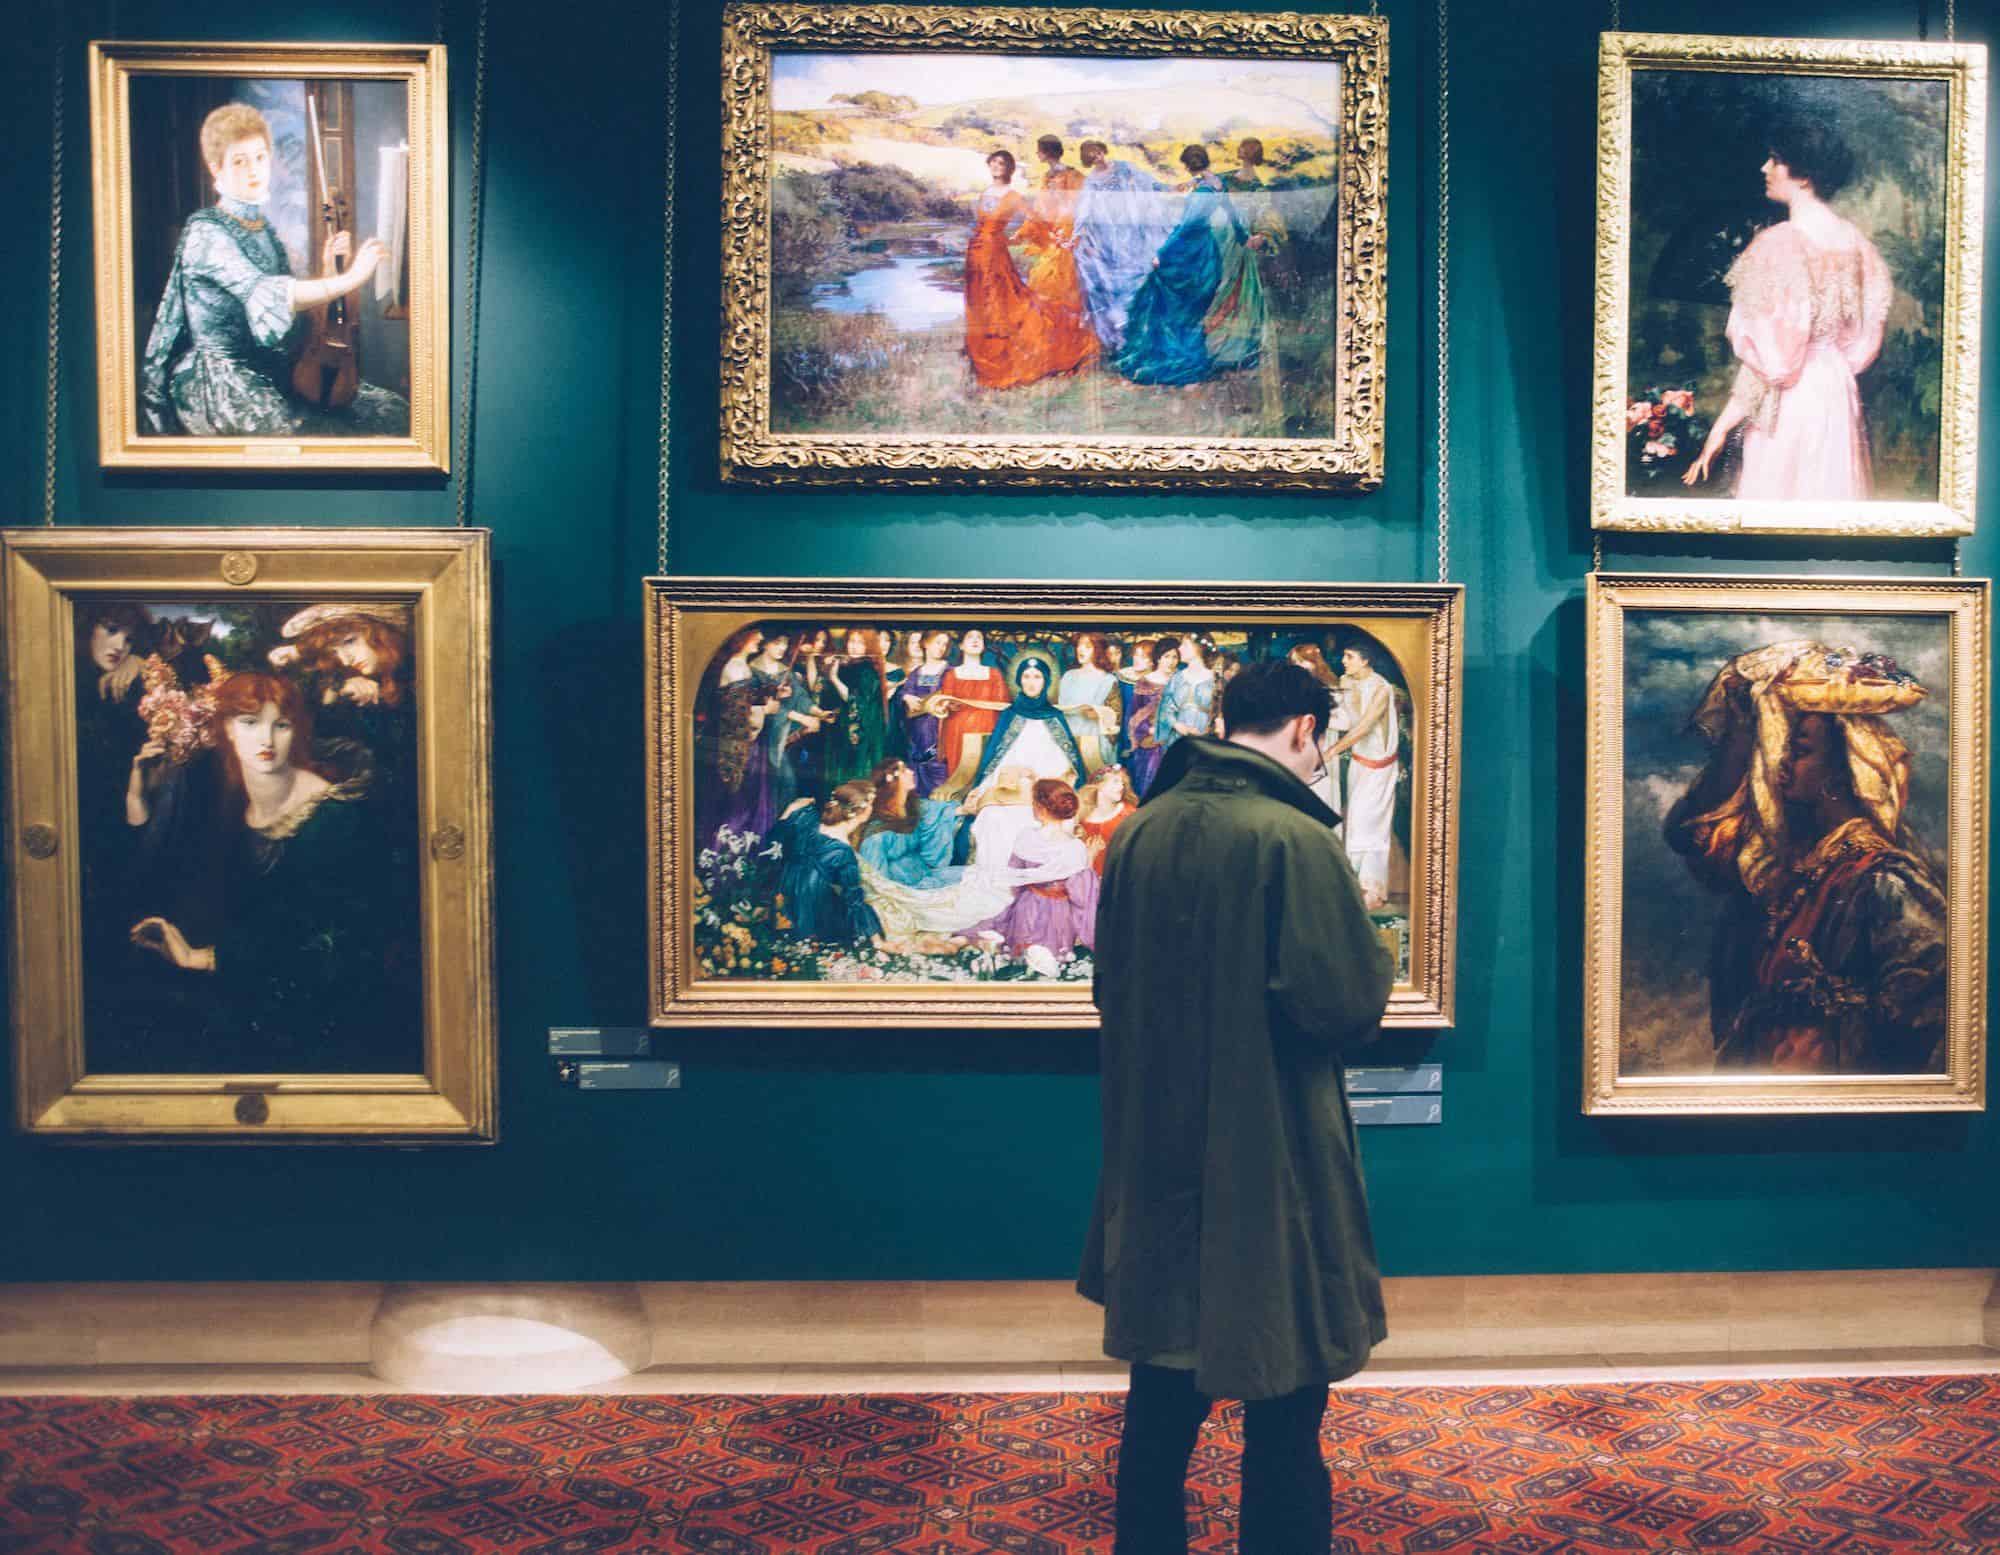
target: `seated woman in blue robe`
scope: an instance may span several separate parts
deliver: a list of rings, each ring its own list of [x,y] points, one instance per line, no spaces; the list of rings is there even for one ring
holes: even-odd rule
[[[271,176],[271,130],[260,111],[243,103],[229,103],[209,113],[200,130],[200,152],[217,189],[217,204],[195,211],[184,227],[140,366],[140,412],[145,431],[157,435],[406,435],[410,427],[410,405],[399,395],[364,381],[349,406],[333,408],[313,404],[291,391],[293,357],[304,341],[301,314],[359,290],[382,264],[386,250],[375,238],[354,247],[351,233],[340,232],[326,242],[320,279],[295,278],[289,255],[263,214]],[[334,261],[353,253],[346,270],[334,274]]]
[[[1209,173],[1209,154],[1201,145],[1186,146],[1180,162],[1195,178],[1179,220],[1158,253],[1153,268],[1131,302],[1123,347],[1115,361],[1119,371],[1137,384],[1184,385],[1203,381],[1223,366],[1249,366],[1251,356],[1219,364],[1211,354],[1207,318],[1232,253],[1247,243],[1250,235],[1219,179]]]
[[[971,791],[976,794],[1004,767],[1023,767],[1038,778],[1059,778],[1074,783],[1083,781],[1087,775],[1084,759],[1064,714],[1047,695],[1054,676],[1049,662],[1039,657],[1025,657],[1015,666],[1013,676],[1017,695],[999,716],[991,733],[985,737]]]
[[[957,801],[926,798],[916,793],[917,777],[909,763],[893,758],[878,765],[870,776],[875,798],[871,816],[861,834],[857,851],[865,867],[897,885],[918,890],[937,890],[955,887],[964,874],[964,867],[952,865],[952,857],[962,811]]]
[[[783,849],[779,887],[780,911],[796,938],[831,945],[870,945],[883,933],[880,919],[865,897],[853,839],[873,811],[873,791],[865,780],[840,784],[822,804],[806,798],[792,802],[773,828],[772,838]]]

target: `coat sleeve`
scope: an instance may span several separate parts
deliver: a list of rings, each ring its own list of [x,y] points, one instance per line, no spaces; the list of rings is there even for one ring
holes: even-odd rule
[[[1287,1023],[1308,1036],[1340,1045],[1371,1036],[1378,1025],[1393,985],[1394,961],[1366,910],[1353,871],[1331,836],[1291,834],[1281,837],[1273,850],[1267,885],[1267,996]]]

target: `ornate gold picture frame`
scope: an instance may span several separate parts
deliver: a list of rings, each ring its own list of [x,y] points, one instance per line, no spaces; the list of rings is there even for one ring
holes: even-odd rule
[[[1105,841],[1139,801],[1172,740],[1213,729],[1228,676],[1246,662],[1290,655],[1334,688],[1336,709],[1325,743],[1330,790],[1349,815],[1343,839],[1376,922],[1403,966],[1384,1024],[1435,1028],[1452,1023],[1463,592],[1457,585],[1080,583],[668,578],[648,581],[648,772],[653,1024],[705,1026],[1088,1027],[1096,878]],[[1041,889],[995,879],[1025,852],[1047,853]]]
[[[1975,523],[1986,103],[1985,46],[1612,33],[1600,43],[1592,511],[1596,527],[1642,531],[1941,536],[1969,534]]]
[[[36,1135],[113,1139],[492,1140],[496,1126],[490,763],[489,543],[479,530],[49,528],[0,531],[7,680],[7,798],[15,1103],[18,1126]]]
[[[1710,577],[1594,574],[1589,589],[1584,1109],[1587,1114],[1980,1111],[1985,1099],[1990,593],[1987,580]]]
[[[1382,481],[1386,341],[1387,21],[1359,15],[731,3],[723,16],[721,467],[725,479],[764,483],[1093,485],[1374,490]]]
[[[444,46],[406,45],[94,42],[90,46],[100,461],[106,468],[448,471],[450,460],[449,141]]]

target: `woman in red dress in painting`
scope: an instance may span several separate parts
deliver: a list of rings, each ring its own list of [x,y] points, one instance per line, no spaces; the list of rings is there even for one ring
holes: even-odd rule
[[[1029,202],[1011,186],[1016,164],[1012,153],[999,149],[986,159],[994,181],[975,206],[975,228],[965,254],[966,349],[979,383],[986,388],[1012,388],[1076,369],[1095,354],[1098,343],[1081,308],[1069,308],[1031,288],[1016,268],[1009,247],[1009,233],[1031,215]]]
[[[1011,694],[1006,690],[999,672],[983,661],[986,643],[983,633],[975,627],[966,631],[960,641],[961,662],[953,666],[946,674],[932,703],[943,716],[940,738],[940,750],[948,778],[958,770],[968,736],[992,733],[1000,713],[1011,705]]]

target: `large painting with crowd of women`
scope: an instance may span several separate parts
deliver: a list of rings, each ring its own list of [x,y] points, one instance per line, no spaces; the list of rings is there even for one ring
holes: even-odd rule
[[[1347,615],[1250,624],[1198,613],[1141,621],[938,612],[917,620],[905,609],[858,619],[850,613],[756,614],[704,620],[699,657],[688,659],[675,722],[689,758],[682,805],[689,973],[698,982],[889,989],[952,986],[1088,987],[1092,972],[1099,887],[1110,839],[1147,796],[1176,743],[1225,735],[1221,692],[1235,672],[1258,660],[1287,659],[1310,670],[1333,694],[1316,791],[1341,815],[1339,833],[1378,927],[1411,979],[1413,894],[1422,894],[1417,786],[1439,694],[1410,623]]]
[[[1356,332],[1371,334],[1377,206],[1379,125],[1357,126],[1347,88],[1377,69],[1375,23],[1343,17],[1311,32],[1277,19],[1225,51],[1232,18],[1215,16],[1181,30],[1171,53],[1144,24],[1093,12],[1088,47],[1062,48],[1061,13],[921,11],[937,25],[895,32],[900,49],[869,36],[870,18],[763,6],[736,11],[742,36],[775,35],[785,44],[759,56],[768,92],[745,131],[770,141],[747,196],[769,217],[742,230],[764,252],[740,255],[769,294],[749,335],[767,349],[757,367],[764,433],[787,444],[789,472],[811,451],[888,438],[890,463],[915,439],[963,449],[994,438],[1020,440],[1010,457],[1033,460],[1032,441],[1113,446],[1121,438],[1236,448],[1248,472],[1261,439],[1270,469],[1302,477],[1301,450],[1334,448],[1370,410],[1374,385],[1356,382]],[[1357,268],[1352,241],[1367,229],[1369,257]]]
[[[1876,583],[1603,577],[1593,589],[1593,715],[1601,721],[1593,799],[1593,1105],[1782,1110],[1820,1106],[1962,1106],[1976,1100],[1983,984],[1985,583],[1948,580]]]

